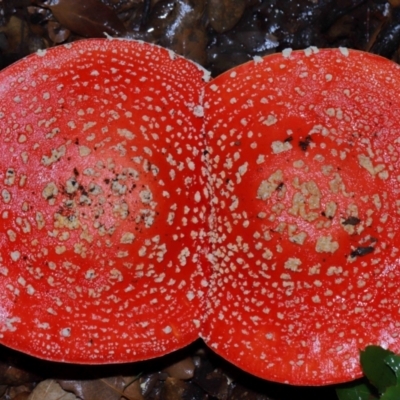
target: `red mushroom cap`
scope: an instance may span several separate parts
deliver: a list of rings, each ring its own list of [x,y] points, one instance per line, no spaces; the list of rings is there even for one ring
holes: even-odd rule
[[[153,45],[131,41],[107,40],[88,40],[60,47],[26,58],[0,74],[0,222],[0,341],[5,345],[36,356],[53,360],[81,363],[102,363],[132,361],[159,356],[196,340],[202,312],[202,280],[206,270],[203,266],[207,214],[199,154],[203,147],[201,108],[200,103],[204,72],[194,64]]]
[[[400,108],[397,103],[400,86],[400,68],[392,62],[371,54],[343,49],[319,51],[313,48],[297,52],[286,51],[242,65],[218,77],[207,85],[205,95],[205,128],[207,135],[214,221],[213,251],[214,265],[208,300],[208,322],[203,329],[204,340],[220,355],[247,371],[266,379],[294,384],[315,385],[347,381],[360,376],[359,350],[372,342],[399,352],[400,312],[399,218],[400,210]]]

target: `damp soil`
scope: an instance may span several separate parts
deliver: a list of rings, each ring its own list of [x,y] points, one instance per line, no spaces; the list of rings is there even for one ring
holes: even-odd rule
[[[74,365],[50,362],[27,356],[6,348],[0,348],[0,400],[46,400],[56,398],[66,400],[149,400],[276,400],[316,399],[333,400],[337,399],[334,386],[318,387],[299,387],[265,381],[248,374],[228,363],[216,355],[199,340],[186,348],[164,357],[142,362],[118,365],[92,366]],[[59,397],[43,397],[35,393],[40,385],[46,385],[45,394],[57,393]],[[14,397],[23,393],[27,397]],[[67,393],[74,397],[63,398]]]
[[[0,67],[4,67],[24,56],[35,51],[86,37],[102,37],[105,31],[108,35],[138,39],[164,46],[204,66],[215,76],[256,56],[262,56],[288,48],[301,49],[311,46],[324,47],[345,47],[373,52],[396,61],[400,60],[399,46],[400,36],[400,1],[394,0],[186,0],[0,0]]]
[[[300,49],[312,46],[323,48],[340,46],[372,52],[400,62],[400,1],[392,0],[218,0],[0,0],[0,69],[35,51],[89,37],[101,37],[105,33],[114,36],[138,39],[164,46],[204,66],[215,76],[256,56],[264,56],[287,48]],[[0,400],[47,400],[42,393],[54,393],[54,398],[92,400],[125,400],[219,399],[224,400],[254,399],[261,400],[336,399],[335,387],[296,387],[268,382],[244,373],[217,356],[199,340],[187,348],[162,358],[134,364],[97,366],[77,366],[41,361],[0,346]]]

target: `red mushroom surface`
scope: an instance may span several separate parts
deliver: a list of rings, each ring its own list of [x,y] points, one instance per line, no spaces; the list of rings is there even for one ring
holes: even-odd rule
[[[82,363],[100,363],[134,361],[158,356],[184,346],[197,338],[202,311],[201,283],[206,270],[203,264],[206,211],[199,153],[203,148],[200,88],[204,87],[204,71],[193,64],[161,48],[132,41],[91,40],[78,42],[29,57],[2,72],[0,80],[0,222],[0,340],[3,344],[36,356],[53,360]]]
[[[213,241],[214,269],[208,301],[208,323],[202,328],[205,341],[219,354],[247,371],[267,379],[295,384],[325,384],[345,381],[360,376],[359,351],[369,344],[377,344],[400,351],[400,261],[399,257],[400,189],[400,108],[398,104],[400,85],[400,67],[375,55],[344,49],[319,51],[312,48],[297,52],[286,51],[238,67],[222,75],[207,85],[205,96],[205,123],[207,135],[214,216]]]
[[[125,40],[88,40],[29,57],[0,73],[0,222],[0,343],[49,360],[84,363],[105,363],[143,360],[170,352],[201,337],[216,352],[239,367],[262,378],[294,384],[315,385],[347,381],[361,375],[357,352],[372,342],[400,352],[399,256],[398,241],[400,166],[400,108],[394,103],[400,89],[400,67],[380,57],[347,49],[290,51],[258,59],[233,69],[206,84],[207,74],[194,64],[154,45]]]

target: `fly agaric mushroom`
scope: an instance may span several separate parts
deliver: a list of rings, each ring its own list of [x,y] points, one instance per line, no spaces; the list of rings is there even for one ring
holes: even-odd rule
[[[35,55],[5,70],[0,77],[0,149],[2,153],[0,176],[2,229],[0,233],[0,341],[7,346],[50,360],[85,363],[125,362],[159,356],[183,346],[201,336],[213,350],[241,368],[263,378],[293,384],[325,384],[345,381],[360,376],[357,350],[373,342],[400,351],[399,331],[397,222],[399,218],[399,146],[400,110],[392,105],[400,86],[399,67],[377,56],[344,49],[296,52],[285,51],[235,68],[206,84],[203,70],[159,47],[133,41],[89,40],[50,50],[44,55]]]
[[[193,342],[198,336],[198,327],[202,314],[201,283],[206,270],[202,269],[207,216],[200,162],[198,154],[202,147],[200,93],[205,72],[193,64],[161,48],[132,41],[90,40],[56,48],[29,57],[2,72],[0,80],[0,182],[1,201],[0,264],[0,339],[3,344],[33,355],[53,360],[80,363],[103,363],[139,360],[159,356]]]
[[[255,375],[275,381],[311,385],[343,382],[360,376],[359,351],[369,344],[379,344],[400,351],[399,263],[400,125],[400,109],[395,103],[400,87],[400,67],[375,55],[344,49],[319,51],[312,48],[300,52],[286,51],[242,65],[222,75],[207,85],[205,121],[208,145],[208,163],[211,180],[214,223],[213,249],[214,263],[208,298],[209,317],[203,328],[205,340],[218,354]]]

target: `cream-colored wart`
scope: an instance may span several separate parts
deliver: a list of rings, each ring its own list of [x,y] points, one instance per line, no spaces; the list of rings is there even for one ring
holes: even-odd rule
[[[282,170],[278,170],[271,174],[270,176],[267,180],[263,180],[260,185],[257,191],[257,198],[258,198],[262,200],[266,200],[271,197],[272,193],[276,190],[283,181],[283,174]]]
[[[332,235],[327,235],[329,236],[323,236],[319,237],[317,241],[315,250],[319,253],[324,253],[322,252],[330,253],[334,253],[339,247],[339,243],[333,240]]]

